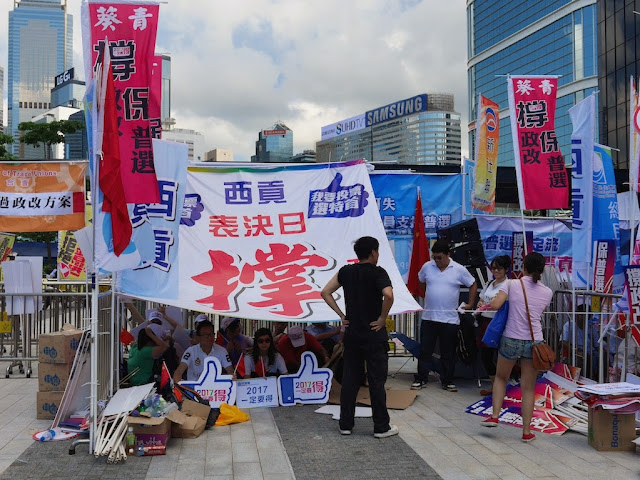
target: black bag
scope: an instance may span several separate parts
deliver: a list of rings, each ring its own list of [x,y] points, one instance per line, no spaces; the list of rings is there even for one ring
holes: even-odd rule
[[[458,359],[463,363],[467,365],[473,364],[477,356],[477,345],[475,332],[473,323],[474,323],[473,317],[468,314],[461,315],[461,322],[457,332],[458,341],[457,342],[456,351]]]
[[[201,397],[196,391],[190,388],[176,383],[175,387],[179,390],[183,397],[195,402],[205,405],[210,406],[209,402]],[[220,413],[219,409],[215,408],[211,408],[206,424],[205,429],[209,429],[214,426],[217,419]]]

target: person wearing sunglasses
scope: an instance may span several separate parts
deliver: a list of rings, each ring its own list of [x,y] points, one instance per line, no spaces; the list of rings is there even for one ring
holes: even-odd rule
[[[503,283],[507,278],[511,264],[511,258],[507,255],[502,255],[493,259],[490,265],[494,279],[482,290],[477,307],[479,309],[484,305],[489,305],[491,301],[498,293]],[[489,375],[492,386],[496,374],[497,349],[488,347],[481,341],[488,326],[492,319],[495,315],[495,311],[483,311],[478,318],[478,345],[482,362],[486,372]],[[482,389],[479,393],[483,396],[487,396],[492,394],[492,387],[488,389]]]
[[[244,355],[245,377],[257,377],[274,376],[288,373],[283,357],[277,351],[274,342],[271,330],[267,328],[259,328],[255,333],[253,341],[253,347],[249,355]]]
[[[206,357],[214,357],[218,359],[223,369],[229,374],[235,376],[233,367],[227,350],[219,345],[215,344],[214,327],[212,323],[208,320],[204,320],[196,323],[196,337],[199,342],[186,350],[173,376],[174,382],[182,381],[184,372],[186,372],[186,381],[197,381],[204,369],[205,361]]]

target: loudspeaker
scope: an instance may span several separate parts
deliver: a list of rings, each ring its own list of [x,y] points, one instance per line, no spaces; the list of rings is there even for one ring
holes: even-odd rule
[[[449,241],[449,243],[458,243],[477,242],[481,241],[481,238],[478,226],[477,220],[473,218],[469,220],[465,220],[449,226],[448,228],[436,231],[438,239],[443,239]]]
[[[451,258],[455,261],[467,267],[485,267],[486,263],[482,242],[478,241],[473,241],[473,242],[464,244],[451,249]]]

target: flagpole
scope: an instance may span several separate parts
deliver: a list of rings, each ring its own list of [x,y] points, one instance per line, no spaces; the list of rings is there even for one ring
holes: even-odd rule
[[[521,207],[521,220],[522,224],[523,240],[524,253],[525,257],[528,254],[527,247],[526,231],[525,227],[524,216],[524,209],[523,211]]]

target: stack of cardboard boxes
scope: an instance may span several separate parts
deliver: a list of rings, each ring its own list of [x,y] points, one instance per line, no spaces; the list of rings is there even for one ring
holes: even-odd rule
[[[39,362],[38,366],[39,388],[36,405],[37,410],[36,415],[37,419],[54,419],[60,405],[64,391],[68,382],[71,369],[82,335],[82,331],[76,329],[71,325],[66,324],[61,331],[49,334],[39,334]]]

